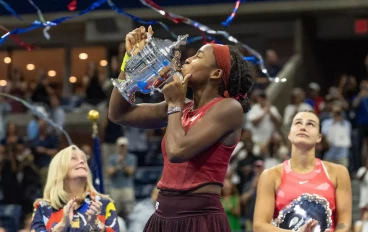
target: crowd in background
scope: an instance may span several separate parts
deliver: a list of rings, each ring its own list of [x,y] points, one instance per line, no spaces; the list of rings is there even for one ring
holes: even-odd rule
[[[360,78],[344,73],[335,85],[328,88],[327,94],[323,95],[319,83],[312,82],[305,88],[292,88],[290,104],[281,112],[272,104],[265,91],[269,81],[265,76],[259,76],[250,95],[251,109],[244,116],[244,124],[241,139],[232,156],[221,196],[223,204],[233,231],[252,231],[252,225],[258,179],[263,170],[277,165],[290,158],[290,149],[287,138],[292,119],[296,112],[306,110],[313,111],[320,117],[323,140],[316,148],[318,158],[343,165],[349,169],[353,178],[357,178],[361,183],[361,196],[368,194],[368,116],[368,79]],[[102,139],[103,171],[107,192],[116,202],[117,210],[123,224],[121,231],[137,232],[142,230],[145,223],[153,212],[157,191],[152,184],[146,189],[143,179],[148,177],[140,169],[148,166],[158,167],[151,178],[155,183],[158,179],[163,162],[160,153],[160,142],[165,130],[145,130],[133,128],[124,128],[114,124],[105,117],[100,124],[104,135]],[[27,109],[20,102],[0,97],[0,204],[21,206],[13,209],[24,222],[19,227],[27,231],[33,208],[33,201],[42,195],[42,189],[45,183],[49,164],[52,158],[60,148],[60,133],[49,125],[41,118],[35,116],[28,122],[25,131],[20,131],[16,122],[6,120],[11,113],[27,113]],[[51,85],[44,71],[40,69],[34,82],[27,83],[18,69],[14,68],[7,86],[2,87],[2,91],[26,100],[36,106],[37,110],[52,120],[59,126],[64,127],[66,114],[70,112],[77,112],[84,108],[95,108],[103,111],[108,109],[108,101],[112,88],[109,78],[117,78],[120,71],[120,64],[125,52],[124,47],[120,46],[118,53],[110,58],[110,75],[98,73],[98,66],[91,61],[86,68],[86,73],[81,82],[73,85],[73,95],[66,97],[61,97],[62,87],[58,85]],[[271,76],[276,76],[282,67],[276,52],[269,49],[266,53],[266,65]],[[362,220],[356,223],[357,232],[365,232],[368,228],[368,198],[361,197],[359,206],[362,212]],[[163,100],[162,95],[157,94],[153,96],[141,95],[137,96],[137,102],[157,102]],[[79,145],[90,159],[92,155],[92,143]],[[183,54],[183,60],[195,54],[196,50],[189,47]],[[6,222],[0,218],[0,226],[5,227]],[[138,189],[137,185],[140,180],[143,184]],[[365,62],[368,72],[368,55]]]

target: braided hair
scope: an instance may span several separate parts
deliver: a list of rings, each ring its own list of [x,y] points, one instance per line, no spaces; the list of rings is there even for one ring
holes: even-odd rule
[[[235,46],[229,46],[231,58],[231,68],[229,82],[227,91],[228,90],[230,97],[234,97],[242,106],[244,113],[248,112],[250,108],[249,96],[244,95],[248,94],[251,89],[253,85],[253,80],[255,73],[252,67],[251,63],[244,60],[242,55]],[[222,80],[219,86],[219,93],[222,97],[225,90],[225,84]]]

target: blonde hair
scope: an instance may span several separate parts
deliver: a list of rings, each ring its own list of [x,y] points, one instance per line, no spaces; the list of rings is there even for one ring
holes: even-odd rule
[[[79,151],[83,153],[77,146],[73,145],[65,148],[57,153],[52,160],[49,167],[47,179],[42,199],[37,199],[34,205],[41,201],[44,201],[51,205],[54,209],[58,210],[64,207],[70,199],[69,198],[68,194],[64,189],[64,180],[68,173],[69,169],[69,164],[71,160],[73,151]],[[84,193],[83,198],[89,193],[111,200],[108,196],[100,193],[95,189],[93,185],[92,176],[90,170],[88,172],[87,180]]]

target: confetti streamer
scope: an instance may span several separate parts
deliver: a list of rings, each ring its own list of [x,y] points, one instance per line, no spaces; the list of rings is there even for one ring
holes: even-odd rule
[[[44,25],[46,22],[46,20],[45,20],[41,10],[40,9],[33,1],[34,0],[28,0],[28,1],[36,10],[39,17],[39,19]],[[44,37],[48,40],[50,40],[50,36],[48,32],[48,31],[52,27],[48,26],[43,29],[43,31]]]
[[[237,0],[234,8],[231,14],[226,20],[227,21],[225,21],[221,23],[225,28],[229,26],[229,25],[233,20],[236,15],[236,13],[239,7],[241,2],[242,2],[241,0]]]
[[[36,29],[50,26],[51,27],[56,26],[61,23],[68,20],[84,15],[94,10],[99,7],[103,4],[108,0],[98,0],[93,3],[86,9],[73,16],[62,17],[51,21],[48,21],[45,23],[38,21],[33,22],[32,25],[26,28],[18,28],[14,29],[0,37],[0,45],[4,43],[7,38],[12,35],[22,34]]]
[[[71,145],[73,144],[68,133],[60,126],[56,124],[50,119],[46,116],[40,112],[33,106],[31,104],[24,100],[9,94],[4,93],[0,92],[0,95],[10,98],[22,104],[27,108],[29,109],[31,113],[37,116],[48,123],[49,124],[54,128],[55,128],[62,132],[65,136],[67,140],[69,145]]]
[[[107,2],[111,9],[117,13],[125,16],[129,17],[135,21],[142,24],[149,25],[153,25],[157,24],[161,26],[168,32],[169,32],[172,37],[176,39],[177,37],[177,35],[171,31],[167,25],[159,21],[152,20],[148,21],[146,21],[138,17],[128,13],[119,8],[114,4],[112,0],[107,0]]]
[[[14,9],[10,7],[11,6],[2,0],[0,0],[0,4],[2,4],[6,10],[10,13],[15,17],[20,20],[23,21],[20,16],[16,13]],[[41,22],[43,23],[47,23],[46,22],[41,11],[37,5],[32,1],[34,0],[28,0],[28,1],[37,11],[37,13]],[[51,28],[49,27],[45,27],[43,31],[45,38],[49,40],[50,38],[50,36],[47,31]]]
[[[198,41],[202,40],[203,42],[203,36],[198,36],[196,37],[191,37],[187,39],[187,44],[188,44]],[[207,43],[208,43],[207,41],[212,41],[210,42],[209,43],[216,43],[220,44],[222,43],[215,38],[210,36],[206,36],[206,44]]]
[[[151,0],[140,0],[141,3],[146,6],[152,9],[176,23],[184,23],[188,25],[190,25],[208,34],[215,35],[220,35],[227,39],[229,41],[239,45],[246,49],[249,52],[255,57],[258,59],[259,65],[261,70],[267,77],[271,78],[269,75],[267,70],[264,65],[263,59],[260,53],[255,50],[247,45],[241,42],[227,32],[226,31],[222,31],[214,30],[207,26],[198,22],[171,12],[166,11],[161,7]]]
[[[19,20],[23,20],[21,18],[10,5],[2,0],[0,0],[0,4],[3,5],[6,10],[15,17],[19,19]]]
[[[254,64],[260,64],[256,57],[252,56],[245,56],[244,59],[245,60]]]
[[[69,6],[67,6],[69,11],[75,11],[77,7],[77,0],[73,0],[67,5]]]
[[[29,51],[31,51],[37,47],[35,47],[33,46],[27,43],[26,43],[20,39],[20,38],[15,35],[11,35],[11,38],[19,45],[25,48]],[[0,25],[0,30],[4,31],[5,32],[9,32],[9,30],[5,27]]]

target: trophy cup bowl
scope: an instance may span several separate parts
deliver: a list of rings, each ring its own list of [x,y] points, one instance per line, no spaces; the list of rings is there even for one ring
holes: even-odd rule
[[[161,93],[161,87],[170,80],[176,71],[180,71],[180,56],[181,54],[179,48],[181,45],[185,45],[188,35],[180,35],[175,42],[168,40],[164,40],[148,36],[146,44],[143,49],[133,56],[131,58],[126,64],[125,69],[126,79],[122,81],[117,79],[111,79],[113,84],[121,94],[130,104],[134,105],[135,101],[135,93],[140,92],[144,94],[152,94],[156,91]]]
[[[313,232],[323,232],[332,226],[332,212],[329,205],[329,202],[324,198],[314,194],[315,195],[305,193],[292,202],[281,210],[277,218],[273,220],[273,225],[280,228],[289,230],[296,231],[306,223],[310,220],[314,219],[318,222],[317,226],[313,230]]]

